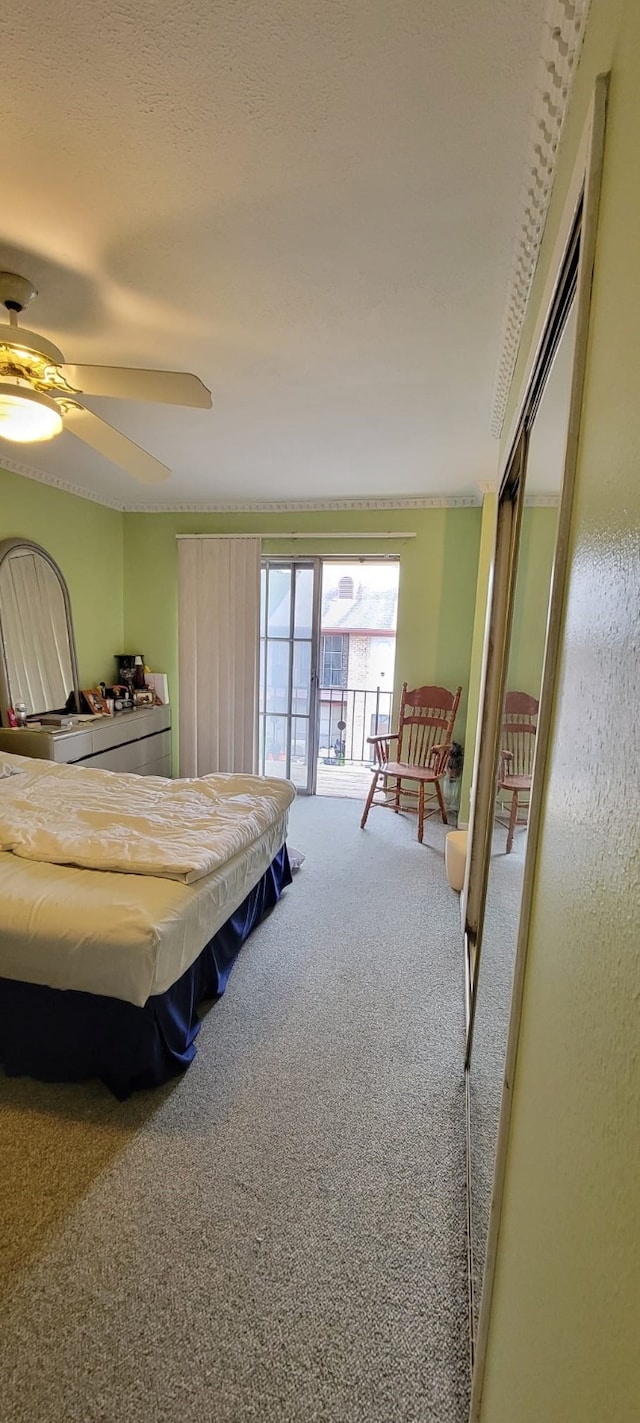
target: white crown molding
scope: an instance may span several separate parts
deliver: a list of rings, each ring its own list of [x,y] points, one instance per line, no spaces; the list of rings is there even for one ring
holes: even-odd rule
[[[0,469],[49,485],[61,491],[124,513],[196,513],[242,514],[247,513],[298,513],[424,509],[477,507],[481,501],[477,494],[458,496],[400,496],[396,498],[364,498],[304,501],[263,501],[223,503],[208,503],[204,502],[149,504],[127,504],[74,485],[55,476],[20,462],[0,456]]]
[[[560,494],[532,494],[528,495],[525,493],[524,503],[526,507],[545,508],[555,508],[559,507],[560,501]]]
[[[525,173],[520,200],[500,343],[500,352],[494,384],[490,432],[499,439],[502,432],[508,397],[519,348],[523,324],[545,226],[552,189],[558,148],[591,0],[547,0],[537,78],[535,87]]]
[[[149,504],[125,506],[125,512],[144,513],[209,513],[228,514],[260,513],[264,514],[363,511],[478,507],[480,500],[476,494],[467,496],[433,496],[415,497],[343,499],[308,501],[262,501],[229,503]]]
[[[0,455],[0,468],[37,482],[51,486],[61,491],[115,510],[122,513],[126,507],[121,502],[112,499],[107,496],[92,492],[18,461]]]
[[[125,505],[118,501],[99,495],[17,461],[1,457],[0,468],[55,488],[62,491],[123,513],[204,513],[235,514],[297,512],[295,513],[423,509],[450,508],[477,508],[485,494],[498,492],[496,483],[484,482],[478,485],[478,494],[467,496],[447,496],[399,497],[395,499],[366,499],[302,501],[269,501],[207,504],[203,503],[151,505]],[[559,503],[559,495],[532,495],[525,496],[525,504],[537,507],[556,507]]]
[[[524,504],[528,507],[558,507],[560,502],[560,494],[538,494],[534,493],[528,494],[525,490]],[[478,488],[483,498],[488,495],[498,495],[498,486],[497,482],[483,482],[478,484]]]

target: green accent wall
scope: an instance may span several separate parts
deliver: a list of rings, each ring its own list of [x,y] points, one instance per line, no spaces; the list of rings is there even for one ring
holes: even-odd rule
[[[463,695],[456,725],[456,739],[464,738],[481,519],[480,507],[415,510],[332,511],[272,514],[124,514],[124,585],[125,651],[142,651],[150,668],[168,673],[171,699],[177,712],[177,533],[265,533],[292,530],[310,535],[306,540],[263,542],[264,555],[354,558],[367,555],[396,554],[400,560],[396,671],[396,696],[403,679],[412,684],[434,682],[453,688],[461,683]],[[411,539],[313,541],[315,533],[364,531],[376,532],[411,531],[417,536]],[[179,743],[176,729],[174,754]]]
[[[638,945],[640,867],[637,776],[639,742],[638,629],[640,546],[640,403],[638,399],[640,284],[640,7],[637,0],[593,0],[559,161],[552,211],[538,265],[525,343],[532,334],[568,184],[597,74],[610,70],[611,78],[585,383],[562,629],[528,938],[525,980],[493,1298],[489,1317],[484,1390],[471,1417],[483,1423],[628,1423],[638,1418],[640,1394],[640,1208],[639,1175],[640,1076],[638,1065],[640,983]]]
[[[123,533],[121,513],[38,481],[0,469],[0,538],[26,538],[41,544],[56,560],[69,586],[78,656],[80,686],[91,687],[101,680],[108,680],[115,675],[114,653],[122,651],[124,629],[123,608]]]

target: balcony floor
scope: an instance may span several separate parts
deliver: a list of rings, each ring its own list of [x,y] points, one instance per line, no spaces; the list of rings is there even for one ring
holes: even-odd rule
[[[325,765],[321,760],[318,765],[316,795],[321,796],[332,796],[365,800],[371,784],[372,770],[357,764],[349,764],[342,766],[336,764]]]

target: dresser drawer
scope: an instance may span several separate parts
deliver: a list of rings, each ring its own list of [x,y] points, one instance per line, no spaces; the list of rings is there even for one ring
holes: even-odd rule
[[[91,754],[92,746],[92,737],[91,730],[80,732],[74,731],[66,735],[62,733],[56,733],[53,739],[53,757],[56,762],[73,763]]]
[[[164,731],[170,727],[170,707],[151,707],[119,714],[113,717],[101,719],[91,726],[92,748],[94,754],[113,747],[121,746]]]
[[[84,764],[89,767],[127,773],[144,774],[157,774],[156,770],[149,772],[146,768],[150,765],[171,756],[171,733],[166,731],[127,744],[114,747],[91,756]]]
[[[0,750],[31,758],[52,760],[61,763],[73,763],[91,754],[92,746],[92,735],[90,730],[70,730],[67,734],[63,731],[55,733],[27,728],[23,730],[11,729],[3,729],[0,733]]]

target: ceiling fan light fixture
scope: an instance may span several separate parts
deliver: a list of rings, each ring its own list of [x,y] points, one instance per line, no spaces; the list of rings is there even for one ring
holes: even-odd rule
[[[41,392],[32,390],[14,383],[0,383],[0,437],[18,443],[27,443],[48,440],[59,434],[63,427],[62,418],[57,404],[52,398]]]
[[[31,281],[17,274],[0,271],[0,307],[8,311],[9,321],[0,322],[0,438],[24,444],[48,441],[64,430],[143,484],[159,484],[171,476],[170,468],[82,404],[85,396],[126,399],[207,410],[212,406],[211,393],[198,377],[188,372],[89,365],[68,365],[61,351],[45,337],[18,325],[18,315],[37,293]]]

